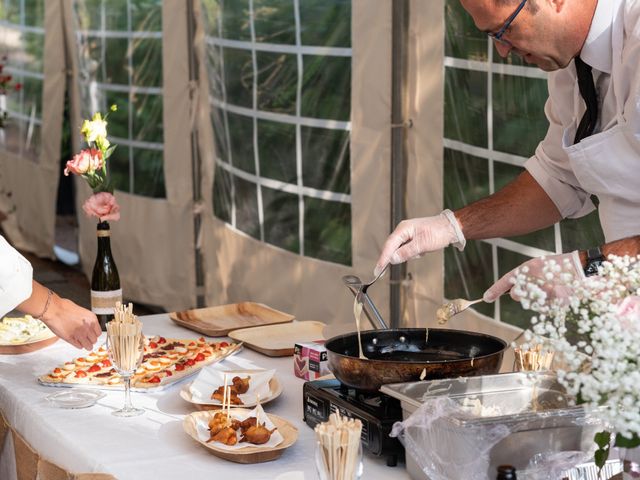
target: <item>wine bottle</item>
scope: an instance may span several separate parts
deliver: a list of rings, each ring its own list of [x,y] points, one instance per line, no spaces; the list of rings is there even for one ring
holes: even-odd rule
[[[513,466],[509,465],[501,465],[497,467],[497,471],[498,475],[497,474],[496,480],[516,480],[516,470]]]
[[[106,332],[106,323],[113,318],[116,302],[122,302],[122,291],[117,267],[111,251],[110,238],[110,227],[108,221],[101,221],[97,227],[97,234],[98,246],[96,259],[93,270],[91,284],[91,308],[98,318],[102,330]]]

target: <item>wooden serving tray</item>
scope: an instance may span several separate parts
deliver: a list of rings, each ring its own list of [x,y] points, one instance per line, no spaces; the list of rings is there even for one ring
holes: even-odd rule
[[[310,342],[324,339],[323,330],[326,326],[324,323],[315,321],[298,321],[283,325],[274,325],[236,330],[229,332],[229,337],[239,342],[243,342],[245,346],[268,356],[276,357],[283,356],[292,356],[294,353],[294,347],[295,343],[304,342]]]
[[[285,323],[293,321],[294,316],[281,312],[261,303],[246,302],[225,305],[170,313],[170,317],[176,324],[211,337],[226,336],[230,331],[238,329],[259,326]]]

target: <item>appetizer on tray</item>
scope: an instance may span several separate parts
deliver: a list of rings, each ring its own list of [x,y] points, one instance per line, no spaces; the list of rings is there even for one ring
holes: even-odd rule
[[[256,463],[274,460],[281,456],[284,450],[296,442],[298,434],[297,429],[283,418],[270,414],[266,414],[260,405],[252,410],[244,409],[228,409],[228,403],[223,411],[204,411],[191,413],[183,420],[183,426],[186,433],[216,456],[231,461],[239,463]]]
[[[131,385],[136,388],[147,389],[167,385],[195,373],[205,366],[219,361],[237,351],[241,344],[230,344],[226,342],[208,342],[202,337],[196,340],[173,339],[156,336],[145,339],[143,362],[132,377]],[[54,386],[91,385],[103,387],[119,387],[123,385],[122,379],[113,367],[105,347],[101,346],[96,350],[83,357],[79,357],[56,368],[39,378],[40,383]]]

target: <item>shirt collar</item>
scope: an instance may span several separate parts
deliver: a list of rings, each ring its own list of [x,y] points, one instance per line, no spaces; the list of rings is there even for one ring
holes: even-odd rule
[[[612,36],[614,17],[614,10],[615,2],[611,0],[598,0],[596,8],[587,38],[580,54],[581,59],[596,70],[609,74],[611,73],[612,65]]]

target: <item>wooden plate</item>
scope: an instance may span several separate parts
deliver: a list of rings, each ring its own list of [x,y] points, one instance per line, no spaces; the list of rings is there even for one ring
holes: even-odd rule
[[[215,455],[226,460],[238,463],[246,464],[267,462],[272,461],[280,457],[286,448],[290,447],[297,440],[298,434],[298,430],[291,423],[284,419],[275,415],[267,414],[269,418],[278,429],[280,433],[284,438],[283,442],[275,447],[247,447],[233,451],[217,448],[214,443],[207,443],[199,440],[196,428],[196,421],[199,419],[208,419],[212,418],[215,412],[211,411],[202,411],[198,412],[194,412],[186,416],[183,421],[183,427],[186,433],[208,450]]]
[[[208,336],[226,336],[231,330],[250,327],[285,323],[293,321],[294,316],[281,312],[261,303],[247,302],[170,313],[170,318],[177,324]]]
[[[324,339],[323,330],[326,326],[324,323],[315,321],[298,321],[283,325],[275,325],[230,331],[229,337],[238,341],[244,342],[245,346],[268,356],[292,356],[294,352],[294,344],[300,342],[310,342]]]
[[[193,398],[189,388],[193,382],[190,382],[183,387],[180,392],[180,396],[186,401],[196,406],[200,410],[219,410],[222,406],[219,404],[204,404],[196,402]],[[260,403],[264,404],[278,397],[282,392],[282,385],[274,374],[269,383],[270,389],[270,394],[264,398],[260,398]],[[254,402],[238,406],[231,405],[231,408],[239,408],[254,407],[258,402]]]
[[[60,338],[51,332],[51,335],[41,339],[19,344],[4,344],[0,345],[0,354],[21,354],[36,351],[46,347],[56,342]]]

